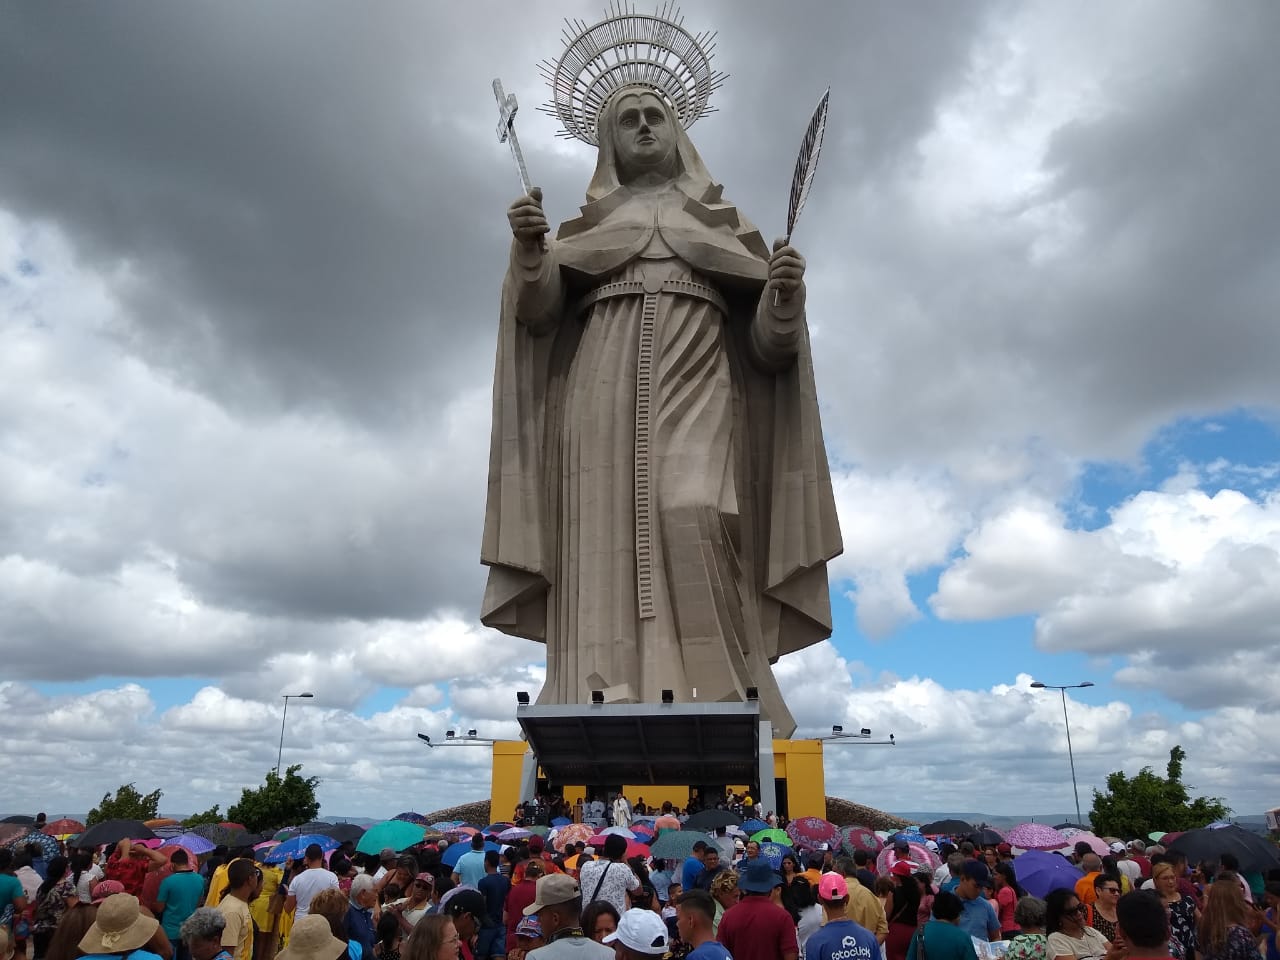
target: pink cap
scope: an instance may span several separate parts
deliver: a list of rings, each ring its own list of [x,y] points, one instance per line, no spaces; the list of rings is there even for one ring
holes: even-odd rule
[[[829,872],[822,875],[818,889],[820,899],[828,901],[841,900],[848,896],[848,888],[845,879],[838,874]]]

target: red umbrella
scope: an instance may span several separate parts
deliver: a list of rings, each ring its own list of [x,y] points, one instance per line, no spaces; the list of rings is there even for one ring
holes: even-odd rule
[[[43,832],[51,837],[59,837],[82,833],[86,829],[85,824],[71,818],[63,818],[51,822],[46,825]]]
[[[793,820],[786,829],[787,835],[792,839],[795,847],[814,850],[826,843],[831,850],[838,848],[842,840],[839,829],[829,822],[821,818],[810,816]]]
[[[878,836],[870,828],[855,825],[844,828],[841,832],[843,842],[841,846],[851,854],[860,849],[870,854],[877,854],[885,846]]]

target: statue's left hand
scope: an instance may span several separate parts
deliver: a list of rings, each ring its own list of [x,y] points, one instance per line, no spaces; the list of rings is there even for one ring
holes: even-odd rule
[[[806,262],[796,249],[788,244],[784,239],[780,238],[775,241],[769,265],[769,286],[779,291],[780,297],[785,300],[791,298],[802,288]]]

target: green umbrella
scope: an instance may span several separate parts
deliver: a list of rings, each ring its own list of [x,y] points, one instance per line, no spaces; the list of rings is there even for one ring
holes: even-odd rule
[[[765,829],[751,835],[750,839],[759,843],[770,842],[774,842],[788,845],[792,845],[792,840],[784,830],[776,829]]]
[[[653,842],[650,852],[652,857],[660,859],[682,859],[691,856],[694,844],[700,841],[706,842],[707,837],[706,833],[686,831],[670,831],[664,833]]]
[[[426,829],[421,825],[405,821],[389,820],[370,827],[358,841],[356,848],[358,852],[375,855],[385,848],[391,848],[397,852],[422,841]]]

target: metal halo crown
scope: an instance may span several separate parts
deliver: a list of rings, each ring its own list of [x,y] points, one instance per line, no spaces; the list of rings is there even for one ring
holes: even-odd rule
[[[552,99],[539,109],[559,119],[564,129],[557,135],[576,138],[598,146],[598,118],[612,94],[624,86],[641,85],[653,89],[669,103],[683,129],[691,126],[699,117],[716,109],[708,105],[711,93],[722,85],[726,75],[711,68],[715,32],[694,35],[685,30],[679,8],[668,0],[651,15],[628,10],[624,0],[616,0],[605,10],[606,18],[594,25],[567,19],[563,35],[565,49],[557,61],[542,61],[540,67],[552,90]]]

